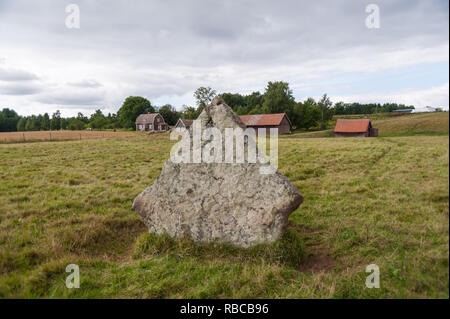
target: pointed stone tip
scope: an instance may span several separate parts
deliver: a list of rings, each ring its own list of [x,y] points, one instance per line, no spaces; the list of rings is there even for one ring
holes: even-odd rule
[[[212,103],[210,104],[215,105],[225,104],[224,100],[221,97],[217,96],[212,100]]]

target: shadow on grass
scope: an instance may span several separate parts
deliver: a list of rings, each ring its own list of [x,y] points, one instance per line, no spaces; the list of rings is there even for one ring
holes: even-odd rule
[[[273,243],[261,244],[248,248],[240,248],[231,244],[221,243],[197,243],[190,239],[175,239],[166,234],[160,235],[156,235],[148,233],[140,236],[136,242],[133,258],[142,258],[146,256],[159,255],[166,255],[182,257],[194,257],[207,260],[218,259],[226,259],[230,261],[241,262],[253,262],[257,263],[262,262],[287,266],[298,268],[303,258],[304,249],[299,235],[295,229],[288,228],[282,237]]]

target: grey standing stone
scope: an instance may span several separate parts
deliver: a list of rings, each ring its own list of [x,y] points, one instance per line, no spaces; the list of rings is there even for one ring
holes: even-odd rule
[[[160,175],[153,184],[136,197],[133,203],[133,209],[139,213],[151,233],[160,234],[165,233],[178,238],[189,237],[199,242],[209,242],[214,241],[231,243],[238,246],[247,247],[260,243],[273,242],[282,235],[288,223],[288,217],[303,202],[303,197],[287,178],[277,171],[273,174],[260,174],[260,166],[269,164],[251,163],[175,163],[168,159],[165,163]],[[212,125],[223,133],[226,128],[246,128],[241,120],[223,100],[217,97],[203,111],[199,117],[202,129]]]

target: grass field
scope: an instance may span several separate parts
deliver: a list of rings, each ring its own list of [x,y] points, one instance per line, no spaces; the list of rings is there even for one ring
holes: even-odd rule
[[[158,177],[172,144],[167,134],[149,136],[135,135],[119,138],[59,142],[0,144],[0,297],[39,298],[181,298],[412,298],[449,298],[449,182],[449,135],[434,136],[430,135],[350,139],[323,138],[303,139],[300,133],[282,137],[279,142],[279,168],[305,196],[305,202],[290,217],[289,233],[300,238],[301,246],[287,254],[278,256],[277,247],[267,246],[255,251],[242,250],[224,245],[197,246],[188,241],[177,242],[165,237],[149,236],[140,218],[131,208],[132,199]],[[365,267],[373,262],[380,267],[380,289],[365,288]],[[79,289],[65,288],[66,266],[73,263],[80,266],[81,285]]]
[[[395,113],[360,114],[350,115],[345,115],[334,116],[332,121],[329,122],[328,130],[307,132],[295,132],[292,137],[303,137],[307,138],[324,137],[330,137],[334,136],[333,129],[337,119],[342,118],[353,119],[368,118],[372,121],[372,126],[379,129],[379,136],[402,136],[425,135],[449,135],[449,112],[425,112],[423,113],[413,113],[409,114]]]

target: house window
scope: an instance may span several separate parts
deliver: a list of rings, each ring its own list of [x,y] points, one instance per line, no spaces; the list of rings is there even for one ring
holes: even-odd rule
[[[152,127],[152,124],[149,124],[149,128],[151,131]]]
[[[157,121],[158,122],[160,122],[160,118],[158,116]]]

